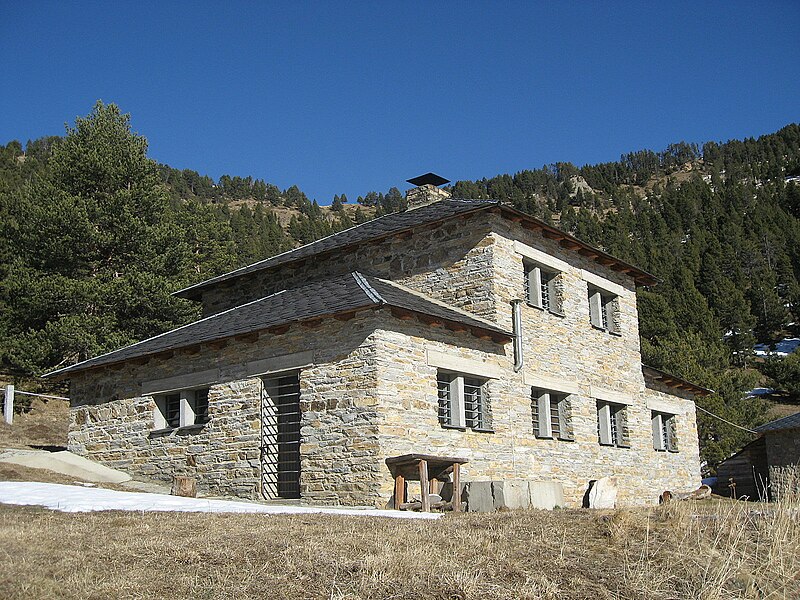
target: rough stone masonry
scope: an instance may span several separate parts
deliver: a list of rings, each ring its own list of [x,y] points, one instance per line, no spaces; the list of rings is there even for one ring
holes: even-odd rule
[[[384,506],[391,498],[393,482],[383,462],[386,457],[409,453],[453,455],[469,459],[463,470],[464,481],[554,481],[562,484],[565,504],[579,506],[590,482],[608,476],[617,477],[620,504],[654,503],[663,489],[688,490],[700,484],[698,442],[692,395],[643,378],[633,280],[493,213],[482,212],[415,231],[411,237],[393,237],[328,257],[253,274],[206,291],[201,299],[206,316],[302,283],[353,270],[392,280],[422,295],[511,329],[511,299],[524,299],[525,264],[532,260],[556,272],[560,315],[525,303],[521,312],[525,366],[515,373],[512,346],[426,323],[398,318],[385,309],[363,311],[350,321],[327,319],[311,328],[295,323],[283,334],[266,333],[226,342],[77,373],[72,379],[69,449],[130,473],[168,480],[175,475],[195,476],[202,491],[259,498],[261,462],[260,401],[264,377],[279,371],[264,370],[254,375],[248,364],[265,364],[299,374],[301,390],[301,497],[311,503]],[[480,377],[486,381],[492,431],[444,428],[438,420],[437,373],[443,369]],[[143,383],[181,377],[209,388],[209,423],[198,427],[155,432],[155,397],[143,392]],[[536,388],[568,393],[571,440],[536,437],[532,422],[532,392]],[[607,402],[623,409],[626,446],[601,445],[598,440],[598,403]],[[615,333],[591,326],[587,291],[594,285],[614,294]],[[652,420],[655,411],[674,416],[677,452],[654,450]]]

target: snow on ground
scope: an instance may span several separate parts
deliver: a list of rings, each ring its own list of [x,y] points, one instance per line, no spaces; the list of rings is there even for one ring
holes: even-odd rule
[[[763,388],[759,387],[752,390],[746,393],[746,397],[768,396],[769,395],[775,393],[775,390],[771,388]]]
[[[800,338],[785,338],[776,343],[774,352],[770,350],[769,344],[756,344],[754,347],[754,354],[758,356],[779,356],[784,357],[800,348]]]
[[[34,505],[64,512],[84,512],[114,510],[131,511],[154,511],[286,514],[319,514],[399,518],[438,519],[442,514],[372,509],[321,508],[304,506],[272,505],[242,502],[181,497],[162,494],[127,492],[98,488],[89,488],[76,486],[33,482],[0,482],[0,503],[20,505]]]

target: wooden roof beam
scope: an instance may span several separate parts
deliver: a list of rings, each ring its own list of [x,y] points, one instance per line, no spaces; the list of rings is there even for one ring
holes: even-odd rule
[[[403,309],[395,307],[391,307],[391,311],[392,315],[399,319],[407,321],[412,320],[415,318],[414,314],[410,311]]]
[[[258,332],[251,332],[247,333],[234,336],[234,340],[238,342],[244,342],[248,343],[257,341],[259,336]]]
[[[565,239],[560,240],[559,245],[567,249],[572,250],[577,250],[583,248],[582,244],[573,240],[567,238],[563,238]]]
[[[351,311],[349,312],[339,313],[334,315],[334,319],[341,321],[348,321],[356,317],[356,311]]]

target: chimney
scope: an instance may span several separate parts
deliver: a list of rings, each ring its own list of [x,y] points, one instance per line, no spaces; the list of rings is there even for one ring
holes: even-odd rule
[[[407,182],[417,187],[409,189],[406,193],[407,210],[419,208],[451,197],[450,192],[441,188],[437,187],[449,183],[449,181],[433,173],[429,173],[407,180]]]

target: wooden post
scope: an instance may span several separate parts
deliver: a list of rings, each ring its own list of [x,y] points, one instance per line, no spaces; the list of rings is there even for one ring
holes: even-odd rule
[[[4,402],[4,419],[7,424],[11,425],[13,421],[14,388],[14,384],[8,384],[5,389]]]
[[[419,460],[419,470],[420,482],[422,510],[424,512],[430,512],[429,485],[427,460]]]
[[[453,512],[461,512],[461,501],[460,478],[460,463],[454,463],[453,465],[452,478],[453,490],[451,503],[453,508]]]
[[[398,474],[395,478],[394,506],[396,510],[400,509],[401,504],[405,503],[405,480],[402,474]]]
[[[195,498],[197,494],[197,483],[195,478],[184,476],[174,476],[170,494],[178,496]]]

